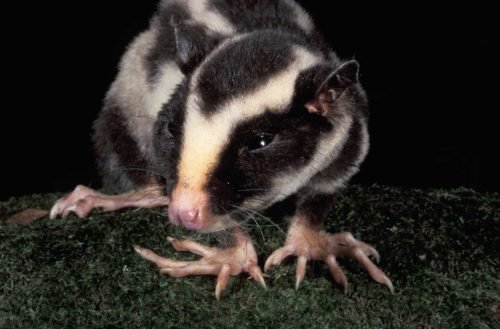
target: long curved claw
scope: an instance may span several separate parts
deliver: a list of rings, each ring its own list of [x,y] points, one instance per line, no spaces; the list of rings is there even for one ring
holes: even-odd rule
[[[376,281],[387,286],[392,293],[394,293],[394,288],[392,283],[390,279],[367,257],[361,250],[358,250],[353,253],[353,257],[364,267],[372,278]]]
[[[220,300],[220,296],[222,292],[228,284],[231,270],[229,265],[225,263],[222,267],[220,272],[217,278],[217,282],[215,292],[215,296],[218,302]]]
[[[392,294],[394,294],[395,293],[393,285],[390,279],[386,276],[384,280],[383,284],[387,286],[391,293]]]
[[[370,247],[371,256],[373,256],[373,257],[377,263],[380,263],[380,255],[377,250],[378,249],[376,249],[372,247]],[[367,256],[369,256],[368,254]]]
[[[261,286],[265,289],[267,289],[267,286],[262,272],[258,265],[252,265],[250,267],[249,265],[248,271],[252,278],[262,285]]]
[[[300,285],[303,280],[305,276],[306,267],[307,261],[307,257],[301,255],[297,257],[296,274],[296,279],[295,290],[299,290]]]
[[[60,202],[62,199],[58,199],[55,203],[50,210],[49,215],[49,217],[50,219],[54,219],[58,216],[57,215],[61,213],[61,209]]]

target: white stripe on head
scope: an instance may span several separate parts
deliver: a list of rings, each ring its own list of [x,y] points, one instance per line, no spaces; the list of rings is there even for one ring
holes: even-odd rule
[[[321,57],[314,54],[299,46],[293,46],[294,59],[288,67],[270,78],[260,87],[245,94],[230,99],[219,107],[216,112],[207,117],[200,108],[199,96],[195,93],[188,96],[186,118],[184,124],[184,135],[183,144],[179,166],[179,174],[180,182],[184,187],[197,190],[202,189],[207,177],[217,163],[220,154],[226,144],[233,130],[238,123],[244,122],[256,117],[268,111],[279,113],[286,110],[292,99],[297,78],[302,71],[321,63]],[[196,78],[191,85],[191,91],[196,90]],[[195,73],[195,78],[199,75]]]

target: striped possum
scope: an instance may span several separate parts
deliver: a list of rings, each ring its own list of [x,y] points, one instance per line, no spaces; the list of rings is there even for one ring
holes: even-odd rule
[[[341,60],[327,44],[304,9],[292,0],[162,0],[146,31],[138,35],[128,48],[121,61],[118,74],[105,97],[104,106],[94,125],[94,143],[105,189],[115,195],[108,195],[80,186],[53,206],[50,217],[72,213],[84,218],[94,207],[109,211],[127,207],[158,207],[168,205],[168,217],[173,224],[201,232],[220,232],[230,237],[228,244],[217,247],[207,247],[190,240],[169,239],[177,250],[193,252],[201,256],[201,260],[188,262],[163,258],[147,248],[134,248],[141,256],[157,265],[162,273],[175,277],[191,275],[217,275],[216,297],[219,298],[231,275],[247,272],[265,287],[265,282],[251,238],[241,229],[247,213],[264,211],[274,205],[285,204],[291,215],[290,226],[284,246],[270,255],[264,265],[264,270],[279,264],[288,256],[297,256],[296,289],[304,278],[307,260],[324,260],[337,283],[347,288],[347,280],[336,259],[342,256],[353,257],[365,267],[373,279],[393,289],[390,280],[368,257],[380,257],[373,247],[356,239],[348,232],[331,234],[321,230],[321,222],[333,205],[336,194],[358,170],[368,151],[369,139],[367,128],[368,104],[366,95],[358,80],[359,63],[354,60]]]

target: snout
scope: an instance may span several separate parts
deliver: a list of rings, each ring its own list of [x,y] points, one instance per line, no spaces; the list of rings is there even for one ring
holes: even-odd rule
[[[168,215],[171,222],[176,225],[181,225],[188,229],[197,231],[204,230],[209,226],[211,215],[209,208],[208,196],[205,192],[192,190],[178,185],[173,191],[170,197],[170,202],[168,211]]]

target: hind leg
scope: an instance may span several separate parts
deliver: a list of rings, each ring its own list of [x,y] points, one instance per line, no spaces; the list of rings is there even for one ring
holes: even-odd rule
[[[107,195],[96,191],[83,185],[79,185],[68,195],[56,201],[50,211],[50,218],[55,218],[59,215],[65,217],[72,212],[81,218],[86,217],[93,209],[100,208],[106,211],[114,211],[119,209],[131,207],[142,208],[150,208],[167,206],[169,202],[168,197],[164,195],[164,189],[162,185],[156,184],[151,184],[129,192],[117,195]]]

